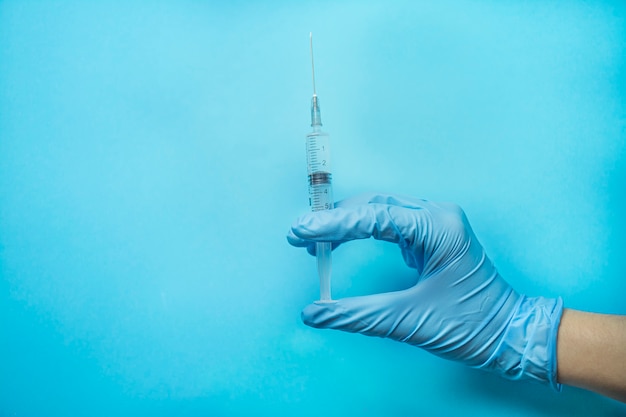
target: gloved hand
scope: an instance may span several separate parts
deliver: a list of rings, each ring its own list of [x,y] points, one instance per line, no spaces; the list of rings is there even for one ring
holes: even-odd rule
[[[561,386],[556,380],[556,338],[563,307],[562,300],[520,295],[500,276],[475,236],[463,211],[456,205],[390,195],[369,195],[338,202],[334,210],[305,214],[294,223],[287,237],[290,244],[307,248],[313,255],[317,241],[332,241],[334,247],[351,240],[371,237],[398,244],[405,262],[419,274],[416,286],[401,291],[341,299],[330,303],[313,303],[301,312],[304,323],[313,327],[335,329],[372,336],[386,337],[420,347],[438,356],[497,373],[509,379],[531,379],[547,383],[559,391]]]

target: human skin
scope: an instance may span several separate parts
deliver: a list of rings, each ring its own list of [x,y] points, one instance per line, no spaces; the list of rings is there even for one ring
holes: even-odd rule
[[[570,309],[565,309],[562,316],[557,339],[557,378],[560,383],[590,390],[626,403],[626,316],[600,314],[586,312]]]

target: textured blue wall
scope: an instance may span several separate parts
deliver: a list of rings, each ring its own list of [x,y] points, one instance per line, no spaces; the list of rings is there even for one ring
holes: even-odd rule
[[[626,9],[623,2],[407,1],[228,2],[3,1],[0,11],[0,416],[150,415],[399,416],[612,416],[626,413],[626,406],[571,387],[558,395],[541,386],[508,382],[431,356],[415,348],[385,340],[308,328],[299,321],[300,309],[319,295],[313,258],[287,245],[284,236],[293,218],[308,210],[303,136],[309,131],[310,71],[308,33],[314,32],[318,89],[326,129],[332,138],[337,198],[365,191],[387,191],[461,203],[501,274],[519,291],[533,295],[563,296],[568,307],[625,315],[626,227]],[[368,241],[343,246],[334,254],[334,295],[339,297],[405,288],[415,281],[394,246]]]

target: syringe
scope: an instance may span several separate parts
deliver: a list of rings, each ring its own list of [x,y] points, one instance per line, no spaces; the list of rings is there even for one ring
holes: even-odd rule
[[[319,102],[316,94],[312,39],[312,33],[310,33],[310,48],[312,68],[313,90],[311,105],[311,125],[313,129],[306,137],[306,150],[308,170],[309,192],[309,201],[312,211],[328,210],[333,208],[332,178],[330,158],[329,135],[321,131],[322,124]],[[317,266],[320,284],[320,302],[331,302],[331,289],[330,284],[332,260],[331,255],[331,242],[317,242],[316,247]]]

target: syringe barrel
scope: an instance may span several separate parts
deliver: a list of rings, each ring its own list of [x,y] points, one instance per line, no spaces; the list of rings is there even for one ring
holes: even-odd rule
[[[328,210],[334,208],[334,203],[332,187],[332,173],[331,168],[329,136],[314,125],[314,131],[308,134],[306,138],[306,150],[308,171],[309,191],[309,201],[312,211]],[[332,265],[331,242],[318,242],[316,245],[316,252],[318,272],[320,284],[320,302],[331,302],[331,269]]]
[[[308,172],[309,190],[309,201],[312,211],[316,211],[332,209],[334,203],[332,189],[332,171],[330,155],[330,143],[328,134],[320,131],[314,131],[307,135],[306,142],[306,151]]]

